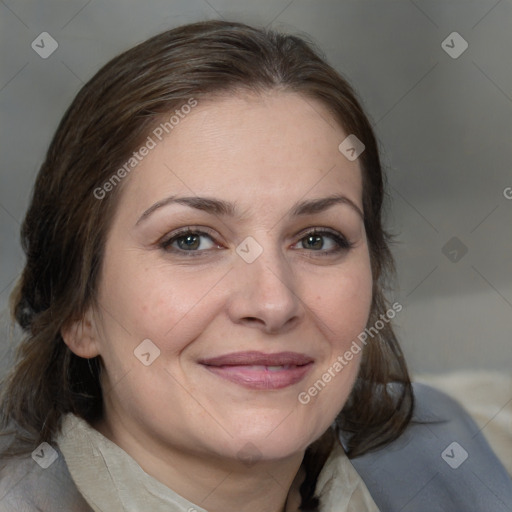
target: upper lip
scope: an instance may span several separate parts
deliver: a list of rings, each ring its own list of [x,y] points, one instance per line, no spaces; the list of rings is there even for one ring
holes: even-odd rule
[[[245,352],[236,352],[210,358],[199,360],[199,363],[209,366],[243,366],[247,365],[254,366],[280,366],[291,365],[300,366],[305,365],[314,361],[312,358],[304,354],[293,352],[265,353],[254,351],[247,351]]]

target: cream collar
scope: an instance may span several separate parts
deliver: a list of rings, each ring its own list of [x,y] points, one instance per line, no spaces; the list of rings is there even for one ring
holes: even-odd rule
[[[207,512],[206,510],[185,499],[157,480],[143,471],[131,456],[92,427],[85,421],[72,414],[67,414],[64,419],[61,433],[57,439],[57,443],[63,454],[73,480],[84,498],[95,512],[139,512],[149,510],[153,512]],[[341,445],[337,444],[331,453],[319,476],[316,493],[320,498],[320,512],[379,512],[364,483],[350,462]]]

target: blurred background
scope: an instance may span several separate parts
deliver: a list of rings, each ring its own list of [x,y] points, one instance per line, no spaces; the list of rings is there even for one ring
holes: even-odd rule
[[[16,335],[10,327],[7,310],[8,296],[24,263],[19,241],[19,228],[30,197],[31,188],[49,142],[64,111],[83,84],[110,58],[152,35],[178,25],[206,19],[225,19],[245,22],[305,36],[323,51],[328,61],[351,82],[359,94],[377,133],[388,178],[387,226],[395,236],[393,248],[398,270],[396,290],[388,297],[404,306],[396,318],[397,330],[413,374],[441,374],[454,371],[499,371],[510,375],[512,364],[512,4],[510,0],[449,1],[445,0],[386,1],[270,0],[248,1],[217,0],[147,1],[123,0],[1,0],[0,5],[0,97],[1,129],[0,253],[1,371],[10,366]]]

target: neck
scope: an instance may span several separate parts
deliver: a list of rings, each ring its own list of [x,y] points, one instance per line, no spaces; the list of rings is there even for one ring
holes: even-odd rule
[[[181,496],[209,512],[237,512],[241,510],[245,512],[297,512],[300,504],[299,487],[304,475],[300,468],[304,452],[300,452],[284,459],[268,461],[259,461],[252,464],[220,457],[216,458],[206,454],[191,453],[185,449],[160,445],[140,432],[130,435],[126,430],[115,430],[108,426],[117,424],[103,421],[95,425],[96,429],[127,452],[141,467],[144,471]]]

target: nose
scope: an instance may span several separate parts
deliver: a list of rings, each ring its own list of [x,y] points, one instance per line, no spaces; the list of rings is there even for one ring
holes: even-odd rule
[[[228,302],[228,314],[234,323],[261,329],[268,334],[281,333],[294,327],[299,323],[304,314],[304,304],[299,295],[299,283],[284,256],[276,251],[265,250],[253,263],[248,263],[241,258],[237,258],[234,269],[230,274],[232,281],[231,293]]]

